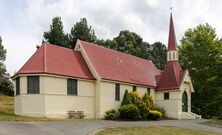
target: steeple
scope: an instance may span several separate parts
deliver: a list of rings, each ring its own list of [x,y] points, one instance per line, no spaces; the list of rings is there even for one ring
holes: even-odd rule
[[[178,61],[178,55],[177,46],[175,33],[173,21],[172,13],[170,13],[170,18],[169,33],[168,43],[167,54],[167,61]]]

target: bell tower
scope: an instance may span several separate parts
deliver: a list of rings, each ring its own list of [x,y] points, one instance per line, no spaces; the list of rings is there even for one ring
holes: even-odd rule
[[[178,53],[176,39],[174,27],[172,13],[170,13],[170,18],[169,33],[168,43],[167,54],[167,62],[170,61],[178,61]]]

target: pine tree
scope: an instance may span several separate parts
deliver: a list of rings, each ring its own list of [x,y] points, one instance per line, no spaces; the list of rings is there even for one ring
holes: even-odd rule
[[[132,104],[131,98],[128,92],[128,90],[125,90],[124,96],[122,101],[121,106],[125,105]]]
[[[64,33],[63,28],[63,24],[61,18],[62,17],[54,17],[52,20],[52,24],[50,26],[50,30],[48,32],[44,32],[44,35],[43,36],[45,41],[49,43],[65,47],[67,47],[67,42],[68,38],[66,34]]]
[[[2,40],[0,36],[0,96],[1,94],[6,95],[12,96],[14,95],[13,92],[13,87],[12,83],[9,78],[11,78],[8,76],[11,76],[7,73],[6,72],[6,68],[4,64],[4,62],[6,58],[6,48],[5,50],[3,45],[2,44]]]
[[[83,40],[89,42],[94,43],[96,40],[97,39],[95,35],[94,31],[91,26],[88,26],[87,20],[86,18],[82,18],[81,20],[80,18],[80,21],[75,23],[75,24],[71,29],[71,31],[69,35],[69,47],[71,48],[75,48],[76,43],[77,39]]]

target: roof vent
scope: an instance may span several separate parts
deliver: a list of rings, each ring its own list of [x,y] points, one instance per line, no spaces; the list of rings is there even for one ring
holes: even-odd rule
[[[135,64],[136,67],[140,67],[140,64],[138,63]]]
[[[121,63],[124,61],[120,58],[118,58],[118,62]]]

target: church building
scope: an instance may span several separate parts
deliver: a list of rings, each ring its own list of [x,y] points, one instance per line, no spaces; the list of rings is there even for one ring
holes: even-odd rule
[[[69,49],[51,44],[42,44],[31,57],[12,78],[15,86],[15,107],[14,105],[15,114],[21,115],[51,117],[58,118],[67,117],[67,111],[83,111],[86,116],[85,118],[103,118],[106,110],[118,108],[121,104],[125,90],[132,91],[130,90],[138,91],[142,97],[145,92],[149,92],[153,99],[155,104],[165,109],[168,117],[179,119],[194,119],[198,116],[191,112],[191,93],[194,92],[191,79],[188,70],[182,70],[178,57],[178,52],[172,15],[171,13],[170,19],[169,34],[167,52],[167,64],[163,70],[158,70],[150,60],[144,59],[120,52],[91,43],[80,40],[77,41],[75,49]]]

